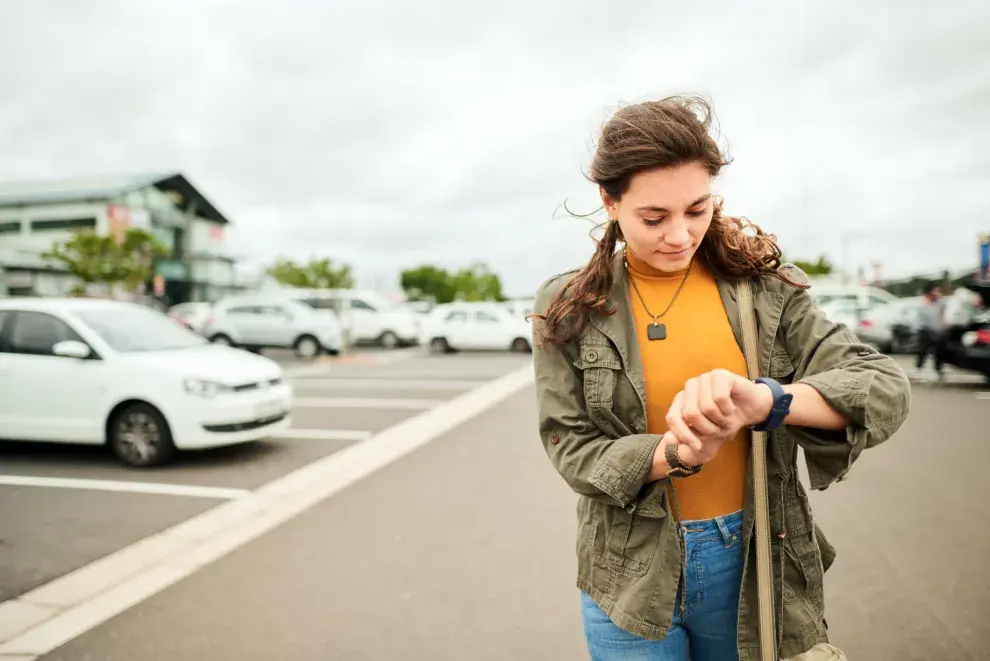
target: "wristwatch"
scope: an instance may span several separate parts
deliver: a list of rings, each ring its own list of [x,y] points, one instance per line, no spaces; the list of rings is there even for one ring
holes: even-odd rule
[[[702,465],[693,466],[686,464],[679,459],[677,452],[678,443],[672,443],[665,446],[664,457],[670,468],[666,473],[667,477],[687,477],[696,474],[702,470]]]
[[[767,432],[775,430],[783,424],[784,420],[790,412],[790,406],[793,398],[792,394],[786,393],[780,383],[770,378],[760,377],[753,380],[757,383],[765,385],[769,387],[773,396],[773,403],[768,417],[762,422],[751,427],[752,431]]]

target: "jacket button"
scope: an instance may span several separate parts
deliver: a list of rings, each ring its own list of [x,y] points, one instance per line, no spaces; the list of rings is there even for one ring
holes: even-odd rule
[[[594,350],[590,350],[585,353],[585,358],[587,362],[592,363],[596,362],[598,359],[598,352]]]
[[[551,435],[550,440],[551,444],[556,446],[559,442],[559,436],[555,433]]]

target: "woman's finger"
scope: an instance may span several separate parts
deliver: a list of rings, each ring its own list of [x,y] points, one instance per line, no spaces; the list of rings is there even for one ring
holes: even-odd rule
[[[737,414],[737,408],[732,400],[732,384],[735,376],[729,372],[722,370],[717,370],[712,372],[711,391],[712,400],[726,420],[731,420]]]
[[[681,404],[682,418],[699,436],[709,436],[721,432],[718,424],[706,417],[702,411],[700,378],[691,378],[686,382]]]
[[[668,412],[666,418],[667,425],[681,443],[688,445],[694,452],[701,452],[703,447],[701,439],[692,431],[683,417],[682,407],[685,396],[683,391],[676,395]]]

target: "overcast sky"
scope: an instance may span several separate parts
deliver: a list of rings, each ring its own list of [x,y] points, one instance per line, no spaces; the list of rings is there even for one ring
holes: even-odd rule
[[[235,254],[259,263],[277,256],[328,256],[352,263],[362,283],[392,285],[400,268],[429,262],[456,268],[481,259],[500,273],[510,294],[529,294],[546,276],[580,265],[590,252],[589,223],[554,212],[563,201],[579,212],[595,209],[596,191],[583,177],[597,128],[616,105],[681,91],[711,97],[734,162],[716,183],[729,212],[747,216],[777,234],[787,255],[807,259],[824,252],[838,262],[842,235],[869,232],[849,242],[849,261],[857,267],[881,259],[886,275],[975,266],[977,234],[990,228],[990,4],[982,2],[908,3],[897,0],[805,3],[513,0],[496,3],[374,1],[136,0],[12,0],[0,6],[0,180],[177,169],[185,173],[237,226],[230,236]]]

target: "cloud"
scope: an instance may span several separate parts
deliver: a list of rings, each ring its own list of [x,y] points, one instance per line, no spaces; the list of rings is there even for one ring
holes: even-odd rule
[[[510,291],[525,294],[553,273],[580,265],[590,254],[589,223],[554,214],[565,199],[578,211],[596,207],[596,192],[583,178],[598,127],[617,104],[682,91],[710,94],[734,161],[717,184],[731,211],[746,215],[778,234],[788,255],[811,258],[823,250],[838,261],[843,234],[868,229],[872,238],[853,241],[848,252],[852,266],[880,259],[891,274],[971,265],[976,259],[975,235],[990,228],[981,212],[988,207],[990,48],[980,31],[990,15],[984,3],[957,3],[939,8],[890,2],[837,2],[812,8],[792,3],[714,3],[691,5],[638,1],[523,4],[340,2],[172,1],[76,3],[42,1],[2,5],[0,23],[14,27],[0,44],[0,179],[177,168],[187,173],[237,224],[231,235],[235,253],[261,263],[277,255],[326,254],[351,261],[363,283],[394,283],[400,267],[429,261],[455,267],[484,259],[502,274]]]

